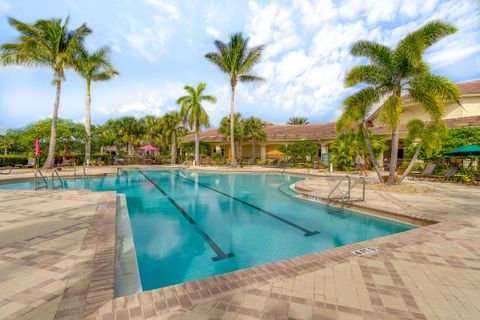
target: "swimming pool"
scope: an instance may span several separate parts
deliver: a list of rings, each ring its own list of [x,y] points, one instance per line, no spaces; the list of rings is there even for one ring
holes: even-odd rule
[[[96,191],[114,191],[125,194],[127,203],[142,287],[146,290],[157,288],[306,254],[412,229],[412,225],[348,211],[341,215],[328,213],[325,206],[296,199],[284,193],[281,189],[303,178],[291,175],[267,174],[248,174],[196,173],[183,170],[126,170],[120,176],[83,179],[64,179],[64,188],[84,188]],[[33,189],[32,181],[0,185],[1,188]]]

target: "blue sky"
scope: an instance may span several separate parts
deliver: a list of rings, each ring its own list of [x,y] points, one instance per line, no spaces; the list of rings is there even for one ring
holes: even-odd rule
[[[438,43],[426,53],[426,57],[435,72],[445,75],[457,83],[480,78],[480,3],[475,0],[450,1],[432,0],[357,0],[335,1],[324,0],[262,1],[228,1],[200,0],[182,1],[150,0],[20,0],[0,0],[0,43],[14,41],[16,33],[7,23],[6,17],[10,16],[26,22],[33,22],[37,19],[70,16],[70,27],[75,28],[84,22],[94,31],[87,41],[87,46],[93,50],[104,45],[111,46],[113,61],[121,75],[112,81],[94,84],[92,90],[93,123],[100,124],[109,118],[130,115],[161,114],[176,109],[175,99],[184,93],[183,86],[207,82],[207,92],[219,98],[216,105],[205,105],[211,117],[212,127],[229,111],[229,90],[226,77],[204,58],[204,54],[214,49],[213,39],[226,41],[231,33],[240,31],[249,37],[252,45],[262,43],[267,45],[262,61],[255,69],[256,73],[266,78],[265,82],[257,84],[239,84],[236,107],[244,116],[254,115],[275,123],[283,123],[291,116],[306,116],[313,122],[332,121],[338,116],[343,98],[353,91],[342,86],[346,70],[362,61],[349,55],[349,48],[353,42],[363,39],[378,41],[393,47],[405,35],[432,19],[443,19],[458,26],[458,33]],[[19,67],[0,68],[0,128],[15,128],[36,120],[51,116],[54,97],[51,71],[47,69],[30,69]],[[60,117],[83,121],[85,81],[69,71],[61,95]]]

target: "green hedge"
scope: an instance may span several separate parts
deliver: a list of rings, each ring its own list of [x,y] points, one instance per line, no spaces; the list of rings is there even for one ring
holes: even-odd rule
[[[29,156],[25,155],[19,155],[9,154],[7,155],[0,155],[0,166],[4,167],[7,166],[23,165],[27,164]]]

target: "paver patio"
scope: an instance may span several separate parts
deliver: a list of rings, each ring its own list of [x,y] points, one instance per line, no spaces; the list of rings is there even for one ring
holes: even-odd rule
[[[69,318],[128,319],[156,318],[165,319],[480,319],[480,188],[473,186],[420,182],[434,187],[434,192],[420,193],[397,193],[367,190],[367,201],[355,204],[367,211],[373,208],[399,215],[421,217],[440,222],[410,231],[329,250],[174,286],[114,299],[107,299],[111,293],[109,270],[101,270],[113,264],[112,247],[97,237],[113,235],[112,220],[106,225],[100,217],[113,216],[115,197],[114,193],[96,193],[81,191],[37,192],[0,190],[0,318],[14,319],[25,313],[22,319],[65,319]],[[321,177],[309,180],[308,185],[321,194],[333,182],[332,178]],[[353,255],[351,251],[365,247],[378,248],[379,252],[361,257]],[[69,290],[69,281],[80,274],[86,274],[79,287]],[[85,239],[89,239],[89,245],[85,246]]]

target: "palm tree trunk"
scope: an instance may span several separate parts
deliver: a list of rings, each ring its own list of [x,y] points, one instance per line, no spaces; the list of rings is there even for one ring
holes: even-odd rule
[[[199,149],[199,131],[198,126],[196,126],[195,133],[195,165],[199,165],[200,164]]]
[[[91,84],[90,80],[87,80],[86,89],[86,93],[85,114],[85,120],[84,118],[85,124],[86,137],[85,148],[85,156],[84,163],[88,163],[90,162],[91,154],[91,89],[90,91]]]
[[[234,167],[238,164],[237,163],[235,156],[235,152],[234,125],[234,115],[235,111],[234,106],[235,84],[234,86],[232,83],[231,90],[230,113],[230,139],[231,159],[231,166]]]
[[[256,140],[254,139],[252,139],[252,156],[251,161],[252,159],[252,165],[255,165],[256,159]]]
[[[175,129],[172,133],[172,139],[171,156],[171,164],[174,165],[176,164],[177,145],[177,143],[176,130],[175,132]]]
[[[404,172],[401,176],[398,181],[398,184],[400,184],[409,173],[413,167],[419,156],[421,148],[421,143],[419,143],[416,150],[414,155],[405,171]]]
[[[54,108],[52,117],[51,132],[49,144],[49,149],[47,158],[45,163],[43,167],[47,169],[53,168],[55,159],[56,141],[56,135],[58,119],[59,106],[60,102],[61,84],[61,80],[57,79],[55,82],[56,88],[56,95],[54,104]]]
[[[367,129],[365,125],[365,123],[363,123],[364,129],[363,127],[364,136],[367,148],[372,164],[373,165],[379,179],[379,181],[383,183],[383,179],[382,174],[380,170],[377,162],[375,156],[369,137]]]
[[[132,139],[133,141],[132,135],[129,135],[128,138],[128,144],[127,149],[128,149],[127,151],[129,155],[133,155],[133,143]]]
[[[392,131],[391,150],[391,155],[389,172],[389,176],[388,180],[387,185],[393,185],[395,184],[394,177],[395,175],[398,158],[398,151],[399,137],[399,133],[398,126],[396,129]]]

